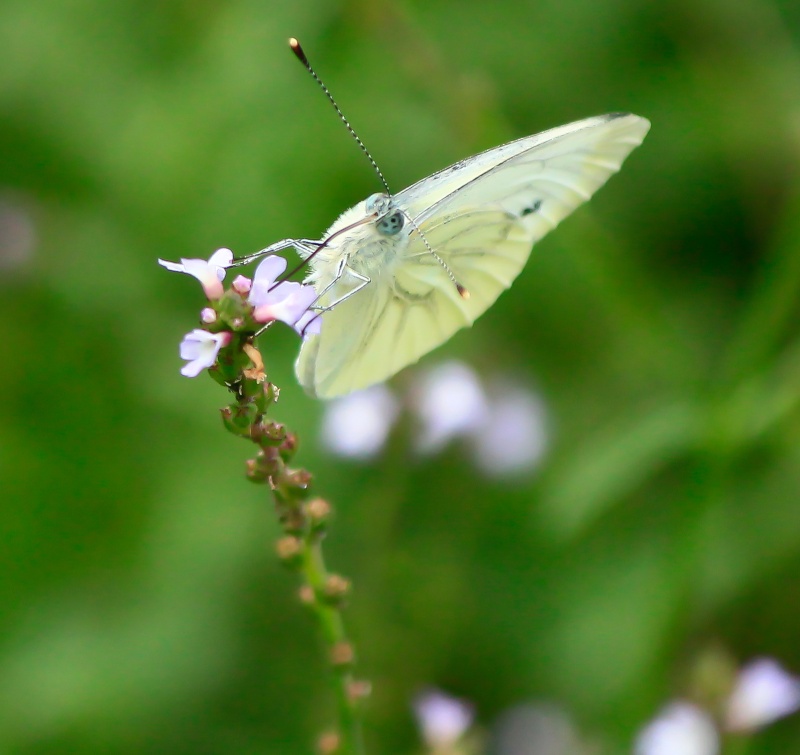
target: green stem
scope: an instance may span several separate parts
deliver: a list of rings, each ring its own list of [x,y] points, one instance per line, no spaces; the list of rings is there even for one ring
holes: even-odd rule
[[[347,636],[339,607],[328,603],[326,597],[330,576],[326,567],[319,534],[310,531],[302,540],[302,559],[301,572],[307,583],[312,589],[313,601],[311,605],[318,618],[324,640],[334,672],[335,688],[340,725],[339,729],[340,743],[337,753],[344,755],[362,755],[364,751],[356,697],[353,693],[353,679],[349,663],[336,658],[337,652],[351,647]]]
[[[320,749],[327,755],[364,755],[358,707],[365,686],[354,681],[352,674],[354,650],[347,637],[340,608],[349,589],[349,583],[341,577],[329,573],[324,560],[321,544],[330,510],[329,504],[320,498],[309,501],[311,476],[306,470],[289,468],[288,464],[297,449],[297,438],[282,425],[267,419],[266,412],[279,395],[277,389],[264,381],[262,357],[249,341],[242,341],[239,352],[220,364],[218,377],[236,396],[236,401],[222,412],[224,424],[232,433],[249,439],[260,448],[256,457],[248,461],[247,477],[257,483],[268,483],[285,536],[278,544],[278,554],[300,572],[305,584],[300,594],[317,616],[333,674],[339,721],[338,731],[320,740]]]

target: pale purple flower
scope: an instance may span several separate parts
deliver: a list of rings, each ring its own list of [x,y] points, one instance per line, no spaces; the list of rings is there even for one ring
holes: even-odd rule
[[[301,331],[297,326],[302,319],[304,325],[308,324],[306,333],[319,332],[319,317],[312,320],[307,315],[309,308],[317,298],[317,294],[313,286],[288,281],[276,282],[286,267],[286,260],[277,256],[268,256],[259,265],[255,272],[248,300],[254,308],[253,316],[257,322],[266,323],[279,320]]]
[[[214,334],[200,329],[195,329],[186,335],[180,345],[180,357],[188,362],[181,369],[181,374],[188,377],[195,377],[203,370],[212,366],[216,360],[219,350],[230,342],[231,335],[228,331]]]
[[[725,713],[726,728],[733,731],[748,731],[767,725],[800,709],[800,680],[783,669],[774,659],[762,658],[749,663],[740,671],[734,688],[728,700]]]
[[[213,253],[208,261],[200,259],[181,259],[181,263],[175,263],[160,259],[157,261],[160,265],[171,271],[185,273],[191,275],[200,281],[206,295],[210,299],[216,299],[222,296],[224,289],[221,282],[225,276],[226,269],[232,263],[233,257],[232,250],[225,248],[220,248]]]
[[[26,208],[25,203],[13,197],[0,197],[0,270],[24,267],[29,262],[37,246],[37,235],[32,213]]]
[[[390,430],[398,415],[399,407],[396,398],[384,385],[377,385],[326,403],[321,434],[323,443],[334,453],[340,456],[361,459],[367,459],[375,456],[383,448]]]
[[[474,719],[474,706],[468,702],[448,695],[436,689],[431,689],[421,694],[414,700],[413,708],[423,739],[430,749],[445,748],[456,744],[471,726]]]
[[[524,388],[504,383],[496,386],[491,391],[485,418],[480,427],[475,428],[471,436],[477,464],[486,474],[500,476],[529,471],[537,466],[544,454],[548,443],[547,423],[544,403],[536,394]]]
[[[305,338],[311,335],[315,335],[321,332],[321,314],[310,309],[305,312],[295,324],[294,327],[299,334]]]
[[[217,314],[215,310],[210,307],[205,307],[201,312],[200,318],[202,322],[206,324],[210,324],[214,323],[217,319]]]
[[[586,755],[595,751],[590,744],[583,742],[568,714],[558,706],[545,702],[534,702],[516,705],[503,713],[493,727],[489,751],[498,755]]]
[[[720,749],[719,736],[710,716],[699,708],[685,701],[678,701],[672,703],[662,710],[659,715],[642,730],[637,738],[634,751],[635,755],[718,755]]]
[[[412,396],[412,406],[420,421],[421,428],[415,439],[417,450],[422,453],[433,453],[442,449],[451,439],[478,431],[487,418],[488,402],[476,373],[463,363],[451,361],[437,366],[421,376]]]

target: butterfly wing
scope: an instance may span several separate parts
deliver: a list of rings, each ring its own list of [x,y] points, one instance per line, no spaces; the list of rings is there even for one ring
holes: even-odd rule
[[[342,395],[386,379],[442,343],[459,329],[472,324],[516,278],[530,255],[532,245],[602,186],[646,135],[650,122],[635,115],[610,115],[587,119],[488,150],[420,181],[397,195],[393,201],[412,218],[398,246],[399,257],[387,272],[373,278],[371,283],[323,315],[322,333],[305,340],[296,367],[299,380],[309,392],[323,398]],[[414,227],[419,228],[428,244],[451,270],[457,280],[470,294],[464,299],[437,259],[432,254]]]
[[[414,256],[405,256],[390,275],[377,276],[361,290],[324,313],[321,333],[305,338],[296,366],[298,379],[308,392],[323,399],[342,395],[386,379],[448,339],[457,330],[471,324],[475,317],[440,265],[421,242],[412,241],[407,250]],[[481,312],[487,308],[502,289],[510,285],[520,266],[517,259],[529,253],[530,244],[526,236],[513,237],[514,220],[495,210],[478,210],[463,214],[454,222],[431,229],[434,248],[458,260],[458,268],[472,293],[470,302],[482,302]],[[479,257],[486,254],[493,254],[493,263],[487,274]],[[336,300],[343,290],[334,288],[323,300],[322,305]]]
[[[581,120],[499,146],[464,160],[421,180],[396,195],[396,204],[405,209],[417,223],[434,214],[466,204],[496,203],[517,214],[547,198],[535,190],[550,194],[560,207],[539,207],[555,224],[585,201],[617,171],[628,154],[642,142],[650,127],[649,121],[633,114],[615,113]]]
[[[378,338],[379,330],[392,326],[388,318],[395,313],[389,306],[386,287],[372,283],[323,314],[321,334],[305,337],[295,367],[298,380],[309,394],[322,398],[342,395],[380,381],[382,377],[370,379],[366,376],[382,375],[379,365],[391,352],[391,344]],[[335,286],[328,296],[322,298],[321,305],[325,306],[335,299],[338,290]]]

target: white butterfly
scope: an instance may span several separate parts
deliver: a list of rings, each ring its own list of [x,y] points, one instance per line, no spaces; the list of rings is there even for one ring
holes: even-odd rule
[[[650,121],[632,114],[610,114],[582,120],[502,145],[461,161],[422,180],[395,195],[375,194],[342,214],[320,241],[286,239],[263,252],[294,246],[311,268],[306,280],[321,293],[317,305],[322,321],[321,332],[305,339],[295,366],[298,379],[308,393],[323,398],[337,397],[387,379],[450,338],[460,328],[471,325],[516,278],[529,257],[532,246],[606,182],[649,131]]]

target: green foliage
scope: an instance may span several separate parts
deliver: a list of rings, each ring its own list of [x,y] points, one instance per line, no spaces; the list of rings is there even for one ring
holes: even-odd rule
[[[367,465],[337,460],[316,441],[323,406],[305,397],[291,376],[297,337],[277,326],[262,341],[266,370],[282,391],[270,416],[300,436],[297,462],[314,473],[316,489],[337,511],[326,546],[329,563],[355,582],[346,616],[359,651],[358,672],[376,685],[367,713],[368,752],[403,753],[418,747],[408,701],[429,683],[475,701],[484,726],[509,706],[538,697],[557,701],[613,752],[628,752],[635,730],[665,701],[687,691],[694,664],[718,647],[738,662],[767,653],[799,672],[800,443],[800,16],[793,4],[776,0],[460,2],[169,3],[5,0],[0,9],[0,241],[6,357],[0,377],[0,575],[0,751],[12,753],[300,753],[333,716],[314,627],[295,599],[295,585],[272,553],[279,529],[266,497],[243,477],[243,447],[220,429],[220,386],[178,375],[177,343],[203,305],[200,287],[157,268],[155,258],[204,257],[223,244],[244,255],[283,237],[316,237],[343,210],[381,187],[284,41],[297,35],[395,190],[478,150],[591,114],[627,109],[652,120],[652,132],[606,189],[538,246],[520,279],[480,321],[423,362],[458,356],[488,377],[509,374],[538,387],[548,407],[553,438],[541,468],[511,480],[484,479],[461,448],[421,461],[409,450],[413,427],[396,432],[382,458]],[[794,752],[800,747],[800,721],[789,719],[755,738],[747,753]]]

